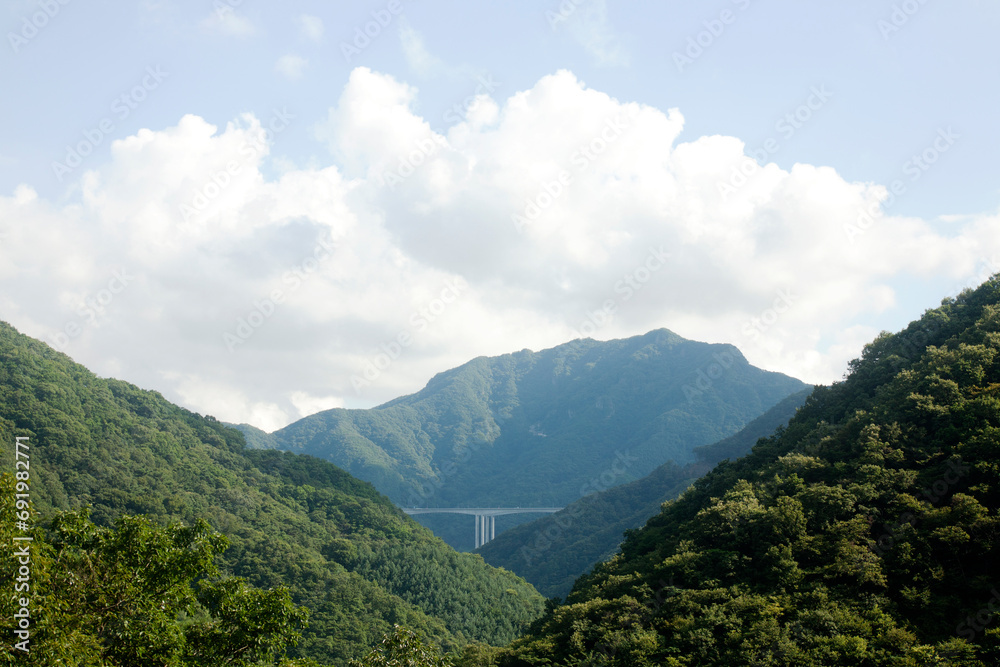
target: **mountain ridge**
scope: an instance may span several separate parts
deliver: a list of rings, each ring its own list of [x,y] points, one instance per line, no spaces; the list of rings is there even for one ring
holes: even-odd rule
[[[786,424],[813,390],[809,388],[787,397],[733,435],[710,445],[695,448],[696,461],[681,467],[669,461],[641,479],[587,495],[558,512],[512,528],[476,550],[488,563],[515,572],[533,584],[540,593],[549,598],[566,596],[577,578],[585,574],[596,564],[613,555],[626,534],[640,527],[660,510],[662,503],[676,497],[722,460],[740,457],[749,452],[758,439],[767,437]]]
[[[161,395],[118,380],[100,378],[66,356],[0,322],[0,446],[8,462],[14,460],[15,435],[32,438],[31,499],[44,521],[59,510],[89,506],[91,519],[99,526],[110,526],[124,514],[144,515],[163,525],[178,521],[191,525],[201,518],[230,539],[230,547],[217,559],[223,574],[239,576],[258,588],[289,587],[294,603],[310,609],[310,624],[292,657],[310,657],[337,666],[362,655],[398,622],[413,627],[449,649],[475,642],[506,644],[542,609],[543,600],[531,586],[511,573],[487,566],[478,556],[457,553],[403,513],[372,486],[328,462],[288,452],[246,449],[243,435],[211,417],[199,415],[167,402]]]
[[[564,604],[548,604],[546,614],[499,659],[503,667],[548,664],[667,665],[673,667],[729,665],[860,665],[984,667],[1000,664],[1000,629],[994,622],[1000,564],[1000,278],[998,274],[979,287],[946,300],[894,335],[883,331],[850,365],[846,379],[829,387],[817,387],[785,428],[758,442],[746,457],[721,463],[636,531],[630,532],[616,555],[576,581]]]
[[[494,357],[482,356],[435,375],[421,390],[363,411],[339,408],[314,414],[267,435],[242,426],[252,444],[312,455],[330,461],[373,484],[401,507],[563,506],[580,498],[583,484],[604,474],[627,453],[628,466],[615,466],[615,478],[601,488],[638,479],[670,459],[681,465],[694,461],[693,448],[712,443],[735,432],[788,395],[807,386],[799,380],[753,367],[733,345],[691,342],[664,328],[634,337],[606,341],[579,339],[537,352],[524,350]],[[429,514],[419,519],[458,549],[472,548],[472,531],[457,517]],[[498,532],[531,518],[514,516],[497,518]]]

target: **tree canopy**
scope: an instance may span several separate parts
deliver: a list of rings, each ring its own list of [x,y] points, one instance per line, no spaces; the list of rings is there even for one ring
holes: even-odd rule
[[[786,428],[759,442],[748,457],[720,465],[636,531],[629,532],[618,554],[578,581],[563,605],[553,605],[501,658],[500,665],[632,665],[891,666],[946,665],[984,667],[1000,663],[1000,469],[1000,277],[945,302],[896,335],[883,334],[865,348],[844,382],[816,389]]]
[[[44,526],[30,531],[30,558],[3,558],[1,575],[7,590],[0,600],[5,637],[13,637],[21,601],[27,601],[30,623],[22,646],[6,640],[3,648],[12,664],[171,667],[223,665],[234,667],[307,665],[311,662],[284,659],[287,648],[299,640],[309,614],[292,603],[288,588],[256,589],[240,578],[220,576],[215,557],[226,548],[228,540],[201,520],[190,526],[177,523],[163,526],[141,516],[121,515],[113,528],[100,527],[90,521],[87,510],[60,512]],[[14,515],[14,479],[9,473],[0,477],[0,516]],[[13,591],[20,562],[28,562],[27,590]],[[14,545],[13,521],[0,522],[0,542]]]

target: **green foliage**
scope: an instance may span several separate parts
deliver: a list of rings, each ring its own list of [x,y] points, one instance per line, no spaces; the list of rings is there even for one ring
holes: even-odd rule
[[[453,663],[449,658],[440,655],[440,651],[427,645],[416,633],[403,627],[396,625],[391,633],[386,634],[379,645],[361,660],[354,660],[350,661],[350,667],[452,667]]]
[[[722,463],[625,540],[619,553],[579,580],[563,605],[550,605],[545,615],[500,657],[500,665],[740,665],[893,666],[948,665],[978,667],[997,664],[997,602],[1000,598],[1000,307],[1000,277],[946,302],[897,335],[883,334],[867,347],[844,382],[816,389],[786,428],[759,442],[747,458]]]
[[[413,631],[397,624],[392,630],[384,635],[380,643],[361,659],[350,661],[350,667],[495,667],[495,661],[501,649],[481,644],[469,644],[455,651],[442,656],[440,648],[426,641]]]
[[[173,524],[162,527],[143,517],[122,515],[113,529],[93,525],[86,511],[57,513],[47,531],[34,530],[29,564],[28,589],[14,592],[14,558],[4,558],[3,635],[14,637],[15,599],[27,601],[31,622],[26,652],[4,643],[5,656],[17,664],[51,665],[60,664],[113,666],[178,667],[212,664],[239,667],[276,665],[288,646],[297,642],[307,613],[293,604],[286,589],[261,591],[236,578],[218,579],[214,558],[228,542],[201,520],[192,526]],[[10,473],[0,477],[0,510],[5,517],[13,514],[14,483]],[[10,522],[2,522],[0,537],[5,544],[15,544]],[[305,662],[281,660],[283,666]],[[191,584],[198,580],[197,593]]]
[[[307,611],[294,607],[286,589],[263,591],[250,587],[241,579],[230,578],[220,581],[200,581],[197,596],[200,606],[214,619],[208,623],[197,624],[187,632],[188,638],[186,656],[195,665],[254,665],[268,656],[280,653],[282,646],[290,641],[299,639],[300,635],[294,628],[305,624],[308,616]]]
[[[798,380],[752,367],[733,346],[690,342],[668,331],[660,330],[633,338],[612,341],[578,340],[538,353],[527,350],[492,358],[481,357],[434,377],[422,391],[369,410],[333,409],[302,419],[262,439],[254,429],[244,429],[256,442],[332,461],[405,507],[498,506],[564,506],[592,492],[641,478],[670,459],[681,466],[694,461],[693,449],[729,436],[782,399],[807,387]],[[457,548],[472,550],[472,522],[454,517],[427,516],[420,519]],[[628,466],[612,473],[621,454],[628,452]],[[502,516],[500,524],[511,525],[516,519]]]
[[[597,563],[613,555],[617,550],[623,534],[638,528],[659,511],[663,502],[673,499],[721,460],[746,455],[758,439],[767,436],[786,424],[806,399],[811,390],[804,390],[786,398],[742,429],[739,433],[713,444],[694,448],[698,461],[682,467],[671,462],[661,466],[642,479],[583,497],[559,512],[506,531],[478,551],[488,563],[517,573],[535,586],[546,597],[566,597],[578,577],[586,573]]]
[[[471,642],[505,644],[542,612],[543,600],[528,584],[511,574],[489,567],[477,556],[458,554],[405,515],[375,489],[328,462],[296,454],[246,449],[242,434],[209,417],[198,416],[171,404],[158,395],[119,381],[99,379],[68,358],[0,323],[0,446],[10,467],[15,435],[31,437],[31,497],[43,518],[89,506],[92,523],[102,529],[118,526],[123,515],[143,515],[159,527],[182,523],[193,528],[203,521],[226,536],[230,546],[213,558],[223,576],[242,578],[249,587],[266,590],[287,587],[292,604],[310,609],[309,623],[290,655],[340,665],[362,654],[395,624],[404,624],[451,651]],[[284,603],[271,596],[256,600],[269,616],[257,617],[239,611],[249,588],[196,588],[204,603],[217,609],[215,631],[234,638],[235,627],[263,628]],[[406,562],[407,582],[386,578],[396,565],[388,560]],[[163,628],[163,641],[169,643],[171,633]],[[140,530],[129,523],[122,530]]]

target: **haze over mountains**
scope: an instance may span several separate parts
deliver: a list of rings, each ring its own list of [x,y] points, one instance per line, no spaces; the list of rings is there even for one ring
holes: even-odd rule
[[[546,603],[524,580],[473,555],[456,553],[400,512],[388,498],[325,460],[246,446],[242,434],[121,381],[100,379],[59,353],[0,322],[0,441],[10,458],[16,434],[32,440],[31,496],[43,519],[58,510],[90,505],[94,521],[106,527],[127,513],[147,515],[157,522],[207,520],[232,541],[221,560],[223,574],[240,576],[259,589],[287,586],[295,603],[310,609],[310,624],[300,645],[288,653],[339,666],[364,653],[396,623],[411,627],[453,654],[460,667],[606,664],[610,666],[833,665],[990,667],[1000,661],[1000,629],[994,623],[1000,567],[1000,276],[945,303],[897,334],[881,334],[852,365],[846,381],[788,395],[734,436],[688,450],[693,463],[661,465],[639,481],[582,499],[561,513],[503,535],[482,551],[496,563],[529,553],[532,576],[548,591],[561,591],[595,559],[611,556],[575,581],[564,603]],[[690,375],[675,374],[672,391],[718,406],[711,392],[740,396],[719,373],[702,387],[683,383],[708,358],[720,364],[718,347],[684,341],[663,331],[607,345],[585,340],[549,351],[506,355],[509,417],[542,442],[573,420],[537,421],[560,402],[536,385],[562,369],[572,396],[591,397],[587,375],[607,373],[606,360],[662,372],[663,357],[688,359]],[[449,390],[493,387],[486,372],[499,361],[487,358],[439,376],[424,392],[389,404],[419,412]],[[87,655],[103,655],[122,641],[116,630],[40,603],[35,618],[43,642],[56,618],[87,630]],[[638,413],[656,400],[639,401],[637,393],[656,385],[648,381],[625,381],[614,398],[635,397]],[[725,370],[766,381],[771,376],[736,360]],[[459,410],[439,433],[469,432]],[[685,489],[638,529],[633,528],[655,504]],[[530,537],[554,525],[563,530],[544,546]],[[750,455],[721,463],[696,480],[717,459],[740,456],[755,439]],[[56,599],[39,576],[42,600]],[[626,537],[617,551],[612,539],[624,526]],[[11,618],[11,596],[4,596],[4,618]],[[185,621],[166,619],[180,631]]]
[[[735,434],[717,442],[694,449],[695,462],[682,466],[672,462],[665,463],[643,478],[583,497],[554,515],[548,515],[510,529],[476,551],[489,563],[515,572],[533,584],[545,597],[565,597],[578,577],[585,574],[597,563],[614,555],[626,532],[639,528],[659,511],[662,503],[673,499],[724,459],[736,459],[748,453],[759,438],[766,437],[787,424],[812,391],[809,387],[787,397]]]
[[[585,338],[538,352],[526,350],[497,357],[481,357],[434,377],[422,391],[368,410],[331,409],[302,419],[270,435],[242,425],[251,446],[264,446],[321,457],[370,482],[399,505],[407,507],[562,507],[588,494],[641,478],[669,460],[681,466],[695,461],[694,449],[730,435],[789,395],[807,387],[797,379],[752,367],[735,347],[690,341],[662,328],[633,338],[603,342]],[[457,548],[472,549],[473,529],[468,517],[431,516],[420,519]],[[498,531],[534,517],[520,515],[497,518]]]
[[[944,303],[895,335],[883,333],[853,362],[846,381],[816,389],[786,428],[759,442],[748,456],[718,466],[626,539],[619,553],[576,582],[564,605],[554,606],[498,662],[504,667],[546,664],[575,665],[706,667],[738,665],[917,666],[991,667],[1000,664],[1000,586],[1000,275]]]
[[[96,524],[108,527],[124,514],[144,514],[159,523],[204,519],[230,539],[230,547],[221,558],[221,570],[261,588],[289,587],[294,602],[310,609],[309,627],[292,655],[310,657],[327,664],[343,665],[362,654],[396,623],[413,627],[443,646],[460,647],[475,642],[506,644],[540,613],[543,600],[531,586],[509,572],[491,568],[475,555],[459,554],[403,514],[369,484],[322,460],[274,451],[246,449],[242,434],[209,417],[203,417],[166,402],[160,395],[117,380],[99,378],[60,353],[0,322],[0,444],[8,462],[14,460],[15,435],[31,438],[30,497],[43,522],[57,511],[89,506]],[[70,618],[111,650],[120,640],[113,626],[94,628],[92,618]],[[43,597],[37,597],[33,623],[42,628],[49,622]],[[13,619],[12,596],[3,595],[3,627]],[[36,645],[47,636],[38,631]]]

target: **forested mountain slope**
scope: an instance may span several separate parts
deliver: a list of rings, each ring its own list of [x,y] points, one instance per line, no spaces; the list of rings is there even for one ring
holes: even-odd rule
[[[505,655],[503,665],[563,664],[654,665],[871,665],[1000,665],[1000,492],[1000,278],[995,277],[979,288],[948,300],[896,335],[883,334],[867,346],[845,381],[815,391],[784,430],[757,444],[750,456],[720,465],[624,541],[620,553],[577,582],[565,605],[553,608]]]
[[[670,459],[682,465],[694,460],[693,448],[728,436],[790,394],[806,387],[800,380],[752,367],[735,347],[688,341],[664,329],[633,338],[608,341],[578,340],[541,352],[524,351],[492,358],[481,357],[434,377],[422,391],[368,410],[333,409],[307,417],[266,437],[248,428],[257,443],[327,459],[370,483],[403,506],[561,506],[581,498],[581,487],[619,461],[629,462],[612,483],[618,484],[640,478]],[[471,525],[462,535],[471,539]]]
[[[375,489],[329,463],[309,457],[269,450],[246,450],[242,433],[168,403],[160,395],[116,380],[100,379],[62,354],[0,322],[0,434],[7,470],[13,470],[15,435],[31,438],[31,499],[44,518],[56,510],[91,505],[94,522],[107,526],[124,513],[149,515],[161,524],[180,519],[192,526],[201,517],[230,538],[231,546],[219,560],[223,572],[243,577],[258,587],[288,586],[295,603],[309,607],[311,621],[297,652],[330,664],[345,664],[348,658],[361,655],[397,622],[415,628],[447,647],[475,640],[499,644],[511,640],[542,608],[542,599],[532,587],[510,573],[488,567],[479,557],[457,553],[405,515]]]
[[[696,462],[681,467],[669,461],[642,479],[586,496],[559,512],[510,529],[477,551],[490,564],[513,571],[529,581],[546,597],[563,597],[569,592],[576,579],[616,552],[625,532],[640,527],[660,510],[661,504],[676,497],[723,459],[739,457],[749,452],[758,439],[770,435],[789,421],[811,392],[811,388],[789,396],[735,434],[716,443],[695,448]]]

